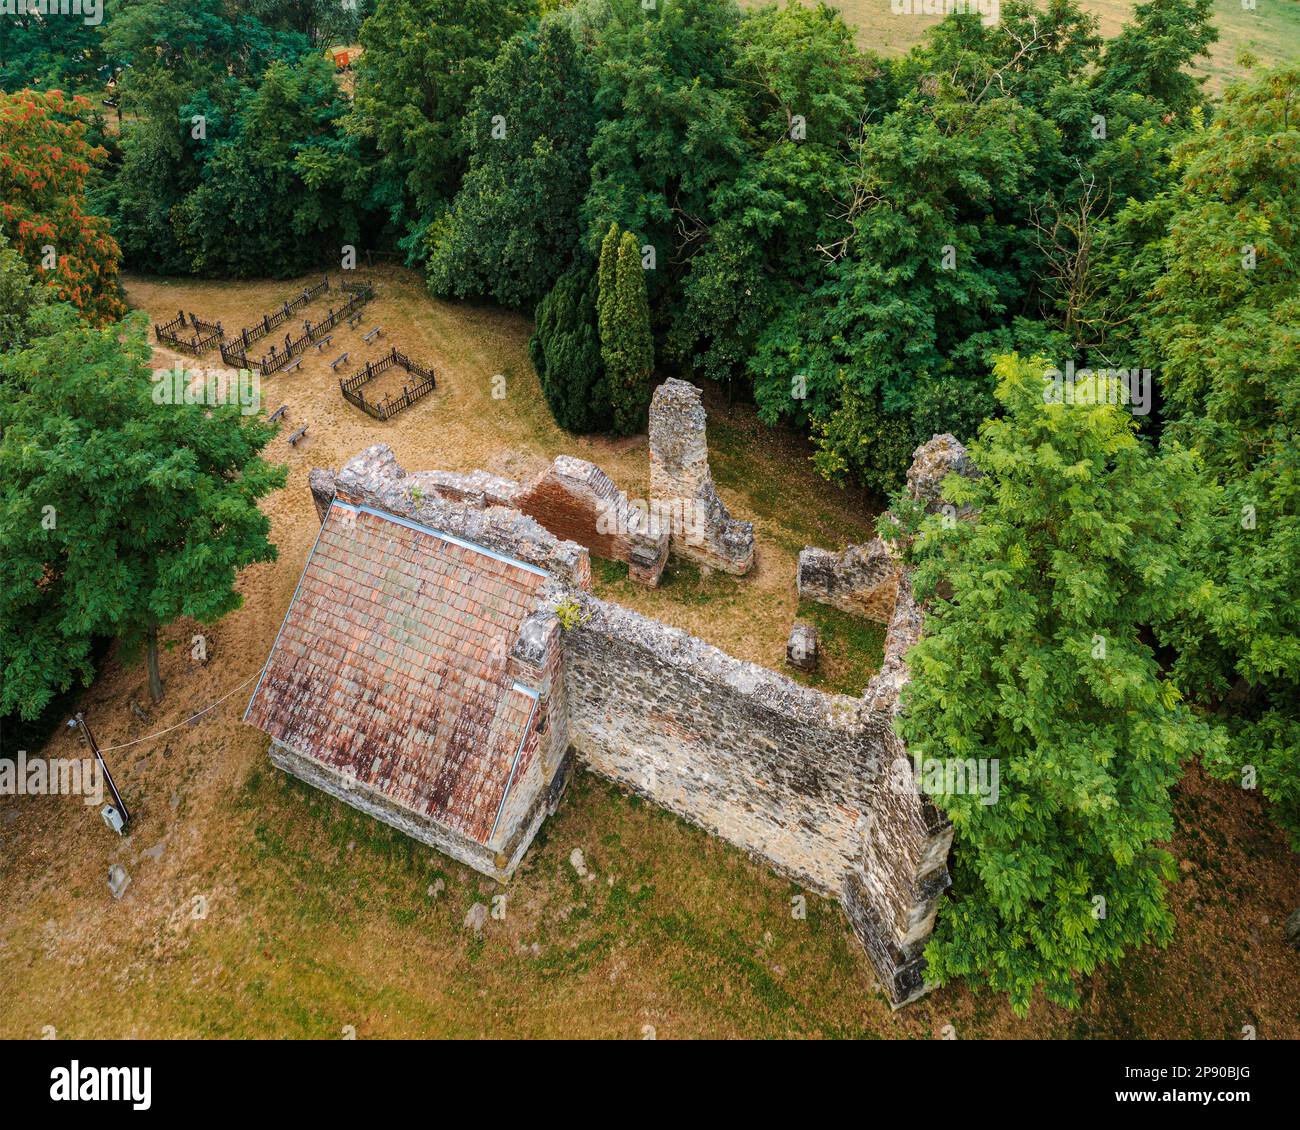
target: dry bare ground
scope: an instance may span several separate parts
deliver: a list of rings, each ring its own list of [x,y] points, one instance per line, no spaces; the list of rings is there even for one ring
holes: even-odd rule
[[[1300,4],[1295,0],[1256,0],[1252,8],[1243,7],[1242,0],[1214,0],[1212,22],[1219,32],[1219,40],[1211,47],[1209,57],[1197,60],[1193,71],[1207,79],[1207,90],[1220,94],[1228,82],[1243,75],[1240,57],[1244,51],[1254,56],[1262,66],[1272,66],[1292,60],[1300,50]],[[858,47],[888,56],[902,54],[921,41],[925,32],[942,18],[923,14],[923,0],[898,5],[917,12],[895,13],[891,0],[840,0],[832,5],[841,11],[846,22],[854,31]],[[1081,7],[1098,18],[1098,32],[1108,39],[1114,36],[1133,19],[1136,0],[1081,0]],[[745,7],[759,7],[765,0],[741,0]],[[814,7],[816,0],[799,0]]]
[[[301,372],[265,381],[264,411],[288,404],[288,423],[266,453],[291,468],[287,488],[265,501],[280,559],[242,574],[243,608],[209,629],[207,665],[190,661],[191,623],[172,624],[162,667],[168,695],[143,724],[128,705],[147,702],[143,670],[112,655],[80,704],[105,748],[178,724],[173,732],[107,754],[135,816],[132,836],[119,841],[78,798],[0,798],[0,1036],[268,1037],[504,1036],[683,1037],[707,1036],[938,1037],[950,1024],[958,1037],[1238,1036],[1248,1024],[1263,1038],[1300,1036],[1300,959],[1281,942],[1281,919],[1299,900],[1295,862],[1256,797],[1191,774],[1178,793],[1180,881],[1170,894],[1181,926],[1170,950],[1146,952],[1086,980],[1083,1006],[1073,1013],[1039,1002],[1022,1022],[997,997],[949,987],[893,1014],[836,903],[812,898],[805,921],[790,914],[797,888],[723,843],[582,774],[506,889],[269,768],[264,735],[241,724],[250,679],[264,661],[318,528],[306,475],[384,439],[409,469],[479,467],[523,479],[564,450],[596,461],[634,496],[648,486],[645,438],[615,443],[566,436],[552,424],[526,356],[526,319],[432,300],[411,273],[383,270],[365,323],[305,358]],[[795,607],[794,557],[805,542],[835,547],[870,535],[870,501],[817,479],[802,441],[710,398],[715,475],[734,514],[757,522],[757,572],[744,580],[679,571],[660,592],[645,592],[598,569],[598,588],[749,659],[779,667]],[[236,283],[134,279],[127,284],[131,301],[161,321],[183,307],[237,330],[311,281]],[[383,425],[343,401],[328,360],[349,349],[348,371],[393,346],[437,368],[438,391]],[[462,925],[469,907],[505,893],[505,913],[476,934]],[[104,876],[117,861],[133,880],[120,902],[110,898]],[[74,736],[62,730],[46,750],[53,757],[79,754]],[[191,726],[184,718],[234,689],[238,691]],[[305,422],[308,438],[292,449],[285,436]],[[506,375],[506,398],[492,399],[493,375]],[[360,335],[378,324],[385,335],[367,348]],[[569,863],[581,848],[589,879]],[[177,360],[158,349],[155,365]]]

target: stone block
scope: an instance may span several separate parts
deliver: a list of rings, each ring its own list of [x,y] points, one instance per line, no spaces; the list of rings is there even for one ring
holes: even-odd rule
[[[787,643],[787,658],[791,665],[801,670],[808,671],[816,670],[819,659],[819,635],[815,626],[805,622],[795,622]]]
[[[670,526],[672,552],[701,564],[736,574],[746,573],[753,565],[754,539],[752,523],[734,520],[716,491],[709,465],[706,432],[706,417],[700,390],[687,382],[670,378],[655,390],[650,409],[649,437],[652,502]]]

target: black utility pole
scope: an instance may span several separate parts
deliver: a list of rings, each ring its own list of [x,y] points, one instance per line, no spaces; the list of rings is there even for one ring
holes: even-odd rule
[[[130,817],[128,810],[117,789],[107,765],[87,724],[82,713],[78,712],[69,724],[79,727],[81,734],[100,766],[113,797],[118,811],[122,819],[123,831],[128,826]]]

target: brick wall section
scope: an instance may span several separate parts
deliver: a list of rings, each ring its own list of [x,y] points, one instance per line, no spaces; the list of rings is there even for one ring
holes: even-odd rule
[[[588,461],[561,455],[536,480],[516,493],[512,505],[533,517],[556,536],[582,545],[601,558],[629,563],[629,577],[652,587],[657,585],[667,559],[669,533],[643,511],[629,505],[626,496],[600,468]]]

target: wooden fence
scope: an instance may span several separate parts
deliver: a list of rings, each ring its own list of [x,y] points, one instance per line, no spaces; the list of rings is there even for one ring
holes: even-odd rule
[[[224,332],[219,322],[209,322],[190,312],[188,322],[195,332],[189,337],[182,337],[181,333],[187,327],[187,318],[183,309],[174,320],[154,327],[157,341],[179,351],[186,352],[196,357],[200,356],[224,339]]]
[[[330,332],[340,321],[350,317],[375,296],[373,287],[369,282],[359,283],[344,283],[342,289],[352,296],[337,312],[332,307],[323,320],[315,324],[307,322],[303,333],[297,340],[287,333],[282,351],[273,343],[269,352],[256,362],[249,359],[243,335],[222,347],[222,358],[226,364],[236,368],[257,369],[265,377],[287,366],[293,358],[301,354],[312,344]],[[314,290],[316,294],[323,293],[328,286],[328,277],[322,285]],[[250,339],[254,341],[261,337],[260,333]]]
[[[329,279],[326,275],[317,286],[304,289],[302,293],[293,299],[283,303],[281,308],[273,313],[263,316],[260,322],[244,329],[231,343],[230,357],[223,348],[223,360],[229,365],[245,368],[249,367],[246,356],[249,346],[289,320],[297,310],[301,309],[329,290]]]
[[[352,376],[339,381],[341,392],[345,399],[378,420],[385,421],[418,400],[437,386],[434,371],[402,354],[394,347],[386,356],[376,362],[368,362],[365,368]],[[401,394],[391,395],[380,402],[371,402],[365,398],[363,388],[367,383],[395,366],[400,367],[418,379],[413,385],[404,385]]]

